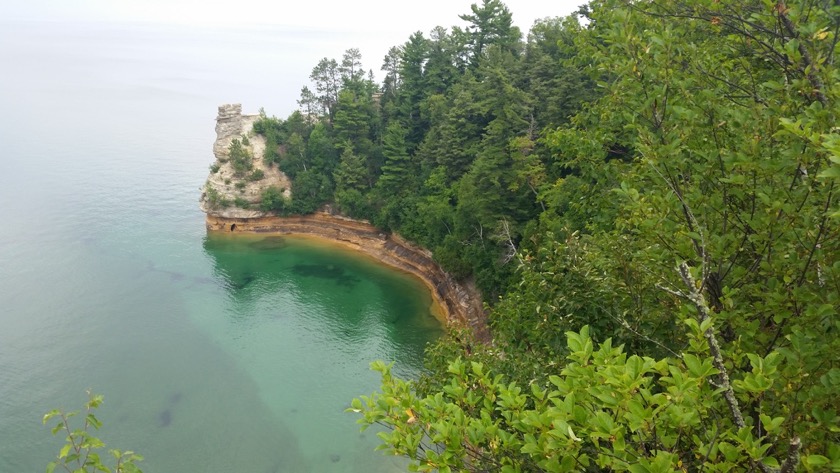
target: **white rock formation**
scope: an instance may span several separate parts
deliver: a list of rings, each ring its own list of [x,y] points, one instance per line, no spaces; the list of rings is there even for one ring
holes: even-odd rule
[[[209,215],[226,218],[253,218],[269,215],[260,209],[262,191],[271,186],[275,186],[284,190],[285,197],[289,198],[291,186],[289,179],[275,166],[266,166],[262,160],[266,145],[265,138],[253,132],[253,125],[259,119],[259,115],[242,115],[242,104],[226,104],[219,107],[216,128],[217,137],[214,143],[213,152],[216,159],[212,167],[200,199],[200,209]],[[234,139],[242,140],[247,137],[248,145],[242,146],[252,155],[253,171],[260,170],[265,174],[261,180],[250,181],[247,176],[237,177],[229,160],[229,148]],[[216,206],[210,200],[211,193],[217,195]],[[237,202],[244,203],[246,208],[234,204]]]

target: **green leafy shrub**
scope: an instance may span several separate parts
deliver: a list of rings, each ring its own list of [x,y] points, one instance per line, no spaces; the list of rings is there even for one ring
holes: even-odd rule
[[[323,175],[311,170],[308,170],[297,174],[292,183],[292,195],[291,204],[289,209],[290,213],[299,214],[309,214],[316,210],[332,197],[332,188],[328,178]]]
[[[753,419],[736,419],[726,391],[742,396],[764,394],[781,375],[777,369],[782,359],[776,351],[764,356],[750,354],[751,369],[741,380],[730,386],[714,353],[707,346],[708,333],[714,333],[710,319],[689,321],[691,348],[679,357],[653,358],[626,354],[622,346],[614,347],[610,338],[597,346],[590,337],[588,328],[566,333],[568,354],[562,369],[548,377],[548,382],[522,386],[492,372],[484,363],[457,358],[447,368],[448,381],[440,392],[423,397],[418,396],[412,383],[393,378],[390,365],[375,361],[371,367],[382,374],[382,392],[352,400],[350,411],[360,413],[362,429],[380,423],[393,429],[381,434],[386,452],[410,457],[413,471],[640,471],[780,471],[793,471],[799,461],[799,438],[791,438],[783,427],[786,418],[762,414]],[[804,464],[840,466],[840,448],[833,448],[831,458],[818,455],[804,455]]]
[[[208,184],[205,189],[206,200],[209,208],[214,210],[222,208],[226,208],[230,206],[230,201],[222,196],[215,188]]]
[[[250,181],[257,181],[262,180],[265,176],[264,171],[261,169],[255,169],[248,175],[247,179]]]
[[[282,128],[282,120],[276,117],[268,117],[263,113],[258,120],[254,123],[253,128],[254,133],[265,136],[270,134],[279,132]]]
[[[279,146],[275,137],[273,135],[266,138],[266,147],[263,154],[263,160],[265,164],[269,166],[271,165],[278,164],[280,160]]]
[[[251,208],[251,206],[250,202],[243,198],[237,196],[234,200],[233,202],[234,206],[241,208],[246,210]]]
[[[136,463],[142,461],[143,457],[132,451],[108,450],[109,455],[104,457],[113,457],[115,462],[113,468],[106,467],[100,452],[107,446],[102,440],[91,434],[91,430],[98,430],[102,424],[93,412],[103,403],[103,395],[94,395],[88,390],[88,400],[85,404],[85,411],[81,428],[71,425],[71,419],[77,416],[80,412],[67,412],[57,409],[44,414],[43,421],[45,425],[52,420],[58,419],[52,430],[52,435],[57,435],[62,432],[66,433],[65,444],[60,450],[55,460],[47,465],[46,472],[51,473],[58,467],[68,472],[79,473],[111,472],[118,473],[143,473]]]
[[[235,176],[240,177],[253,168],[252,157],[250,152],[244,147],[242,142],[238,139],[233,139],[229,147],[229,158],[233,168]]]
[[[210,166],[210,172],[214,174],[219,172],[220,168],[220,164],[216,163],[215,163]]]
[[[277,212],[282,212],[286,207],[287,202],[282,189],[276,186],[270,186],[263,191],[261,195],[261,201],[260,206],[261,210],[268,212],[272,211]]]
[[[266,145],[263,156],[263,161],[268,165],[279,163],[280,158],[279,145],[285,141],[286,132],[284,129],[284,123],[281,119],[274,117],[267,117],[265,113],[261,111],[260,118],[253,124],[253,132],[266,138]]]

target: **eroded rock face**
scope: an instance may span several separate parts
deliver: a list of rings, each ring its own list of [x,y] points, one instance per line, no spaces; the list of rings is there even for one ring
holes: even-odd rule
[[[208,214],[206,222],[208,231],[256,233],[314,236],[338,243],[371,256],[392,267],[409,273],[421,279],[430,290],[441,313],[441,317],[445,323],[471,328],[479,340],[489,341],[490,336],[480,292],[471,282],[458,282],[439,267],[429,251],[412,244],[393,234],[386,234],[368,223],[320,212],[311,215],[284,217],[230,218]]]
[[[241,104],[227,104],[219,106],[216,127],[217,137],[212,148],[215,159],[200,199],[200,209],[209,215],[227,218],[253,218],[266,216],[267,212],[260,211],[261,195],[266,188],[273,186],[283,189],[287,199],[290,195],[291,185],[287,177],[275,166],[265,166],[263,160],[266,144],[264,137],[253,133],[253,125],[259,119],[259,115],[243,115]],[[252,169],[246,172],[237,174],[230,159],[230,148],[234,138],[243,143],[242,148],[251,155]],[[261,172],[262,178],[254,179]]]
[[[217,139],[214,143],[214,154],[217,158],[221,155],[225,155],[228,147],[232,139],[240,137],[243,133],[243,120],[241,104],[226,104],[218,107],[217,123],[215,129],[217,135]]]

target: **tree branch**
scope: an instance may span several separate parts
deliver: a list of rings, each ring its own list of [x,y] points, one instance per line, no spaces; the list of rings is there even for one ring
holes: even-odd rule
[[[711,324],[704,332],[713,360],[713,364],[719,372],[716,386],[723,389],[723,394],[735,424],[739,429],[746,426],[741,410],[730,381],[723,359],[723,355]],[[677,269],[686,287],[688,292],[685,296],[697,309],[701,324],[710,318],[710,310],[691,273],[688,265],[682,261]],[[794,437],[790,441],[787,457],[780,469],[770,467],[759,461],[753,463],[764,473],[793,473],[800,461],[800,455],[801,441],[799,437]]]
[[[801,68],[801,70],[808,80],[813,88],[813,92],[816,98],[824,107],[828,107],[829,103],[824,91],[825,87],[816,72],[817,64],[814,63],[810,53],[805,46],[803,42],[799,42],[798,49],[804,64]],[[778,16],[787,33],[794,39],[800,36],[794,24],[787,15],[784,3],[780,2],[777,6]]]
[[[746,426],[740,407],[729,379],[728,372],[724,364],[722,352],[715,336],[713,327],[710,325],[704,332],[713,360],[714,367],[719,371],[718,378],[719,386],[724,389],[723,394],[735,423],[737,427],[742,428]],[[699,290],[687,264],[683,261],[678,267],[678,271],[688,292],[685,296],[697,309],[701,324],[710,318],[710,310],[703,295]]]
[[[794,437],[790,442],[788,451],[788,455],[785,461],[782,465],[778,473],[793,473],[798,465],[800,460],[800,455],[801,441],[799,437]]]

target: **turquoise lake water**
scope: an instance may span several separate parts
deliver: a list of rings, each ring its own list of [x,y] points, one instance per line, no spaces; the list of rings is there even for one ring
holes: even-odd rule
[[[207,235],[197,200],[212,157],[216,106],[228,102],[243,102],[247,112],[266,104],[284,80],[284,61],[318,62],[292,37],[276,31],[190,31],[146,25],[80,25],[30,23],[0,25],[0,175],[0,473],[41,472],[62,445],[39,421],[44,412],[56,407],[79,409],[89,388],[106,396],[98,417],[106,424],[100,432],[110,447],[136,450],[147,458],[141,465],[146,473],[203,472],[360,472],[399,471],[405,461],[374,452],[375,432],[359,433],[355,415],[342,412],[352,398],[376,390],[379,378],[367,368],[376,358],[395,362],[395,370],[406,377],[419,374],[424,345],[442,334],[440,325],[430,314],[431,297],[420,282],[355,254],[309,240],[260,236]]]

